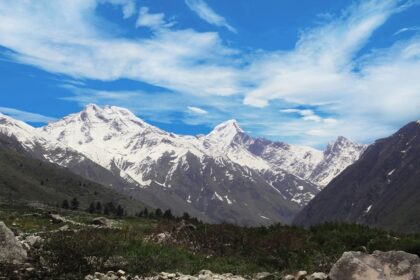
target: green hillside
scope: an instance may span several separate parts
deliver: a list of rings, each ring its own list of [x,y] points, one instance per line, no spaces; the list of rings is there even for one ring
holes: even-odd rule
[[[93,202],[99,202],[103,203],[112,202],[116,205],[121,204],[127,212],[133,214],[143,209],[145,205],[133,199],[124,196],[103,186],[85,179],[72,173],[66,169],[53,164],[46,163],[0,147],[0,200],[10,202],[10,201],[23,202],[40,203],[54,206],[61,203],[65,200],[70,201],[75,198],[79,201],[81,209],[85,209]]]

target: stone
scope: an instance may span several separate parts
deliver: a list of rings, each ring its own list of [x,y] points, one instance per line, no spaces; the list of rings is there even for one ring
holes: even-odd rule
[[[0,220],[0,263],[13,263],[17,264],[24,263],[27,258],[27,253],[20,242],[16,238],[12,231]]]
[[[58,229],[60,231],[65,231],[69,230],[69,224],[68,226],[67,224],[63,226]]]
[[[65,223],[68,221],[65,218],[58,214],[49,214],[49,216],[54,223]]]
[[[213,278],[213,273],[211,271],[207,270],[202,270],[199,272],[198,279],[201,280],[212,280]]]
[[[271,280],[275,278],[273,274],[266,272],[261,272],[259,273],[258,273],[254,275],[254,279],[259,280]]]
[[[34,235],[29,235],[25,238],[24,242],[30,247],[32,247],[39,248],[44,241],[40,236]]]
[[[287,276],[283,277],[283,280],[295,280],[296,279],[295,276],[291,275],[285,275]]]
[[[390,279],[413,280],[420,279],[420,258],[416,255],[411,254],[401,251],[388,251],[390,252],[375,251],[372,255],[360,252],[345,252],[339,260],[335,263],[330,272],[329,276],[331,280],[359,280],[366,279],[375,280]]]
[[[296,280],[302,280],[306,279],[307,274],[308,275],[307,271],[299,271],[296,276],[296,278],[295,276]]]
[[[316,272],[312,274],[308,277],[308,280],[324,280],[328,279],[328,275],[322,272]]]
[[[92,219],[91,223],[94,225],[96,225],[106,227],[112,227],[113,223],[112,220],[108,219],[104,217],[97,217],[93,219]]]
[[[120,270],[117,271],[117,275],[120,276],[120,277],[125,275],[126,274],[125,271],[124,271],[120,269]]]

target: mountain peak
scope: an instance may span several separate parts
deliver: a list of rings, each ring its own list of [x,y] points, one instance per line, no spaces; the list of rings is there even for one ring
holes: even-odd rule
[[[92,113],[96,115],[96,114],[100,114],[104,116],[108,116],[110,117],[118,115],[119,116],[125,116],[131,118],[137,118],[132,112],[125,108],[114,106],[104,105],[106,106],[101,107],[95,104],[87,104],[81,112],[82,113],[88,113],[88,114]]]
[[[241,127],[240,127],[238,122],[234,119],[230,119],[230,120],[224,122],[216,126],[213,131],[228,131],[237,133],[240,132],[244,132]]]
[[[101,108],[97,105],[92,103],[88,103],[90,104],[85,105],[84,109],[85,111],[90,110],[99,111],[100,109]]]
[[[226,121],[216,126],[207,136],[207,137],[211,139],[215,139],[217,141],[222,143],[229,144],[234,140],[235,136],[244,132],[235,119],[231,119],[231,120]]]

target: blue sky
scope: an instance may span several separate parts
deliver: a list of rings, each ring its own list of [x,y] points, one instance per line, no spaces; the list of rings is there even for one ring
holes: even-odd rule
[[[362,1],[306,0],[230,0],[40,0],[36,1],[2,0],[0,4],[0,111],[38,126],[82,109],[88,103],[126,107],[146,121],[171,132],[186,134],[208,133],[217,123],[234,118],[252,135],[276,140],[321,147],[341,134],[364,144],[388,135],[409,121],[420,119],[420,0],[366,0]]]

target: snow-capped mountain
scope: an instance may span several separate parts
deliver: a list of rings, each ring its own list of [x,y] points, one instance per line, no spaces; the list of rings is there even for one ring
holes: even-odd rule
[[[376,227],[380,227],[399,232],[418,232],[420,228],[419,218],[420,208],[420,121],[409,123],[390,136],[376,141],[368,147],[359,160],[349,167],[339,175],[310,202],[299,214],[294,221],[299,225],[308,226],[328,222],[339,222],[364,224]]]
[[[355,143],[344,137],[339,136],[336,141],[328,144],[323,154],[323,159],[314,169],[311,173],[309,177],[304,177],[309,179],[313,183],[322,187],[326,186],[329,182],[343,171],[347,167],[359,159],[360,155],[364,152],[367,147],[368,146]]]
[[[23,122],[14,119],[0,113],[0,144],[4,147],[43,161],[51,162],[67,168],[74,173],[106,186],[118,186],[118,190],[132,187],[133,183],[129,183],[121,178],[115,176],[107,169],[95,163],[81,153],[57,141],[45,138],[33,127]]]
[[[73,167],[94,165],[108,172],[107,179],[110,175],[124,182],[99,182],[115,189],[120,188],[135,198],[155,207],[169,208],[179,213],[185,211],[204,220],[214,222],[227,221],[244,224],[266,224],[276,222],[290,222],[296,213],[314,197],[322,186],[358,158],[364,147],[353,143],[341,137],[324,152],[308,147],[304,147],[269,141],[261,138],[256,139],[246,134],[235,120],[230,120],[217,126],[208,135],[196,136],[186,136],[169,133],[148,124],[126,109],[112,106],[101,107],[91,104],[82,111],[65,117],[44,127],[36,129],[17,121],[13,124],[0,122],[0,133],[9,137],[11,129],[16,140],[27,150],[46,160],[78,170],[78,174],[83,175],[80,169]],[[92,180],[100,180],[86,171],[85,176]]]

